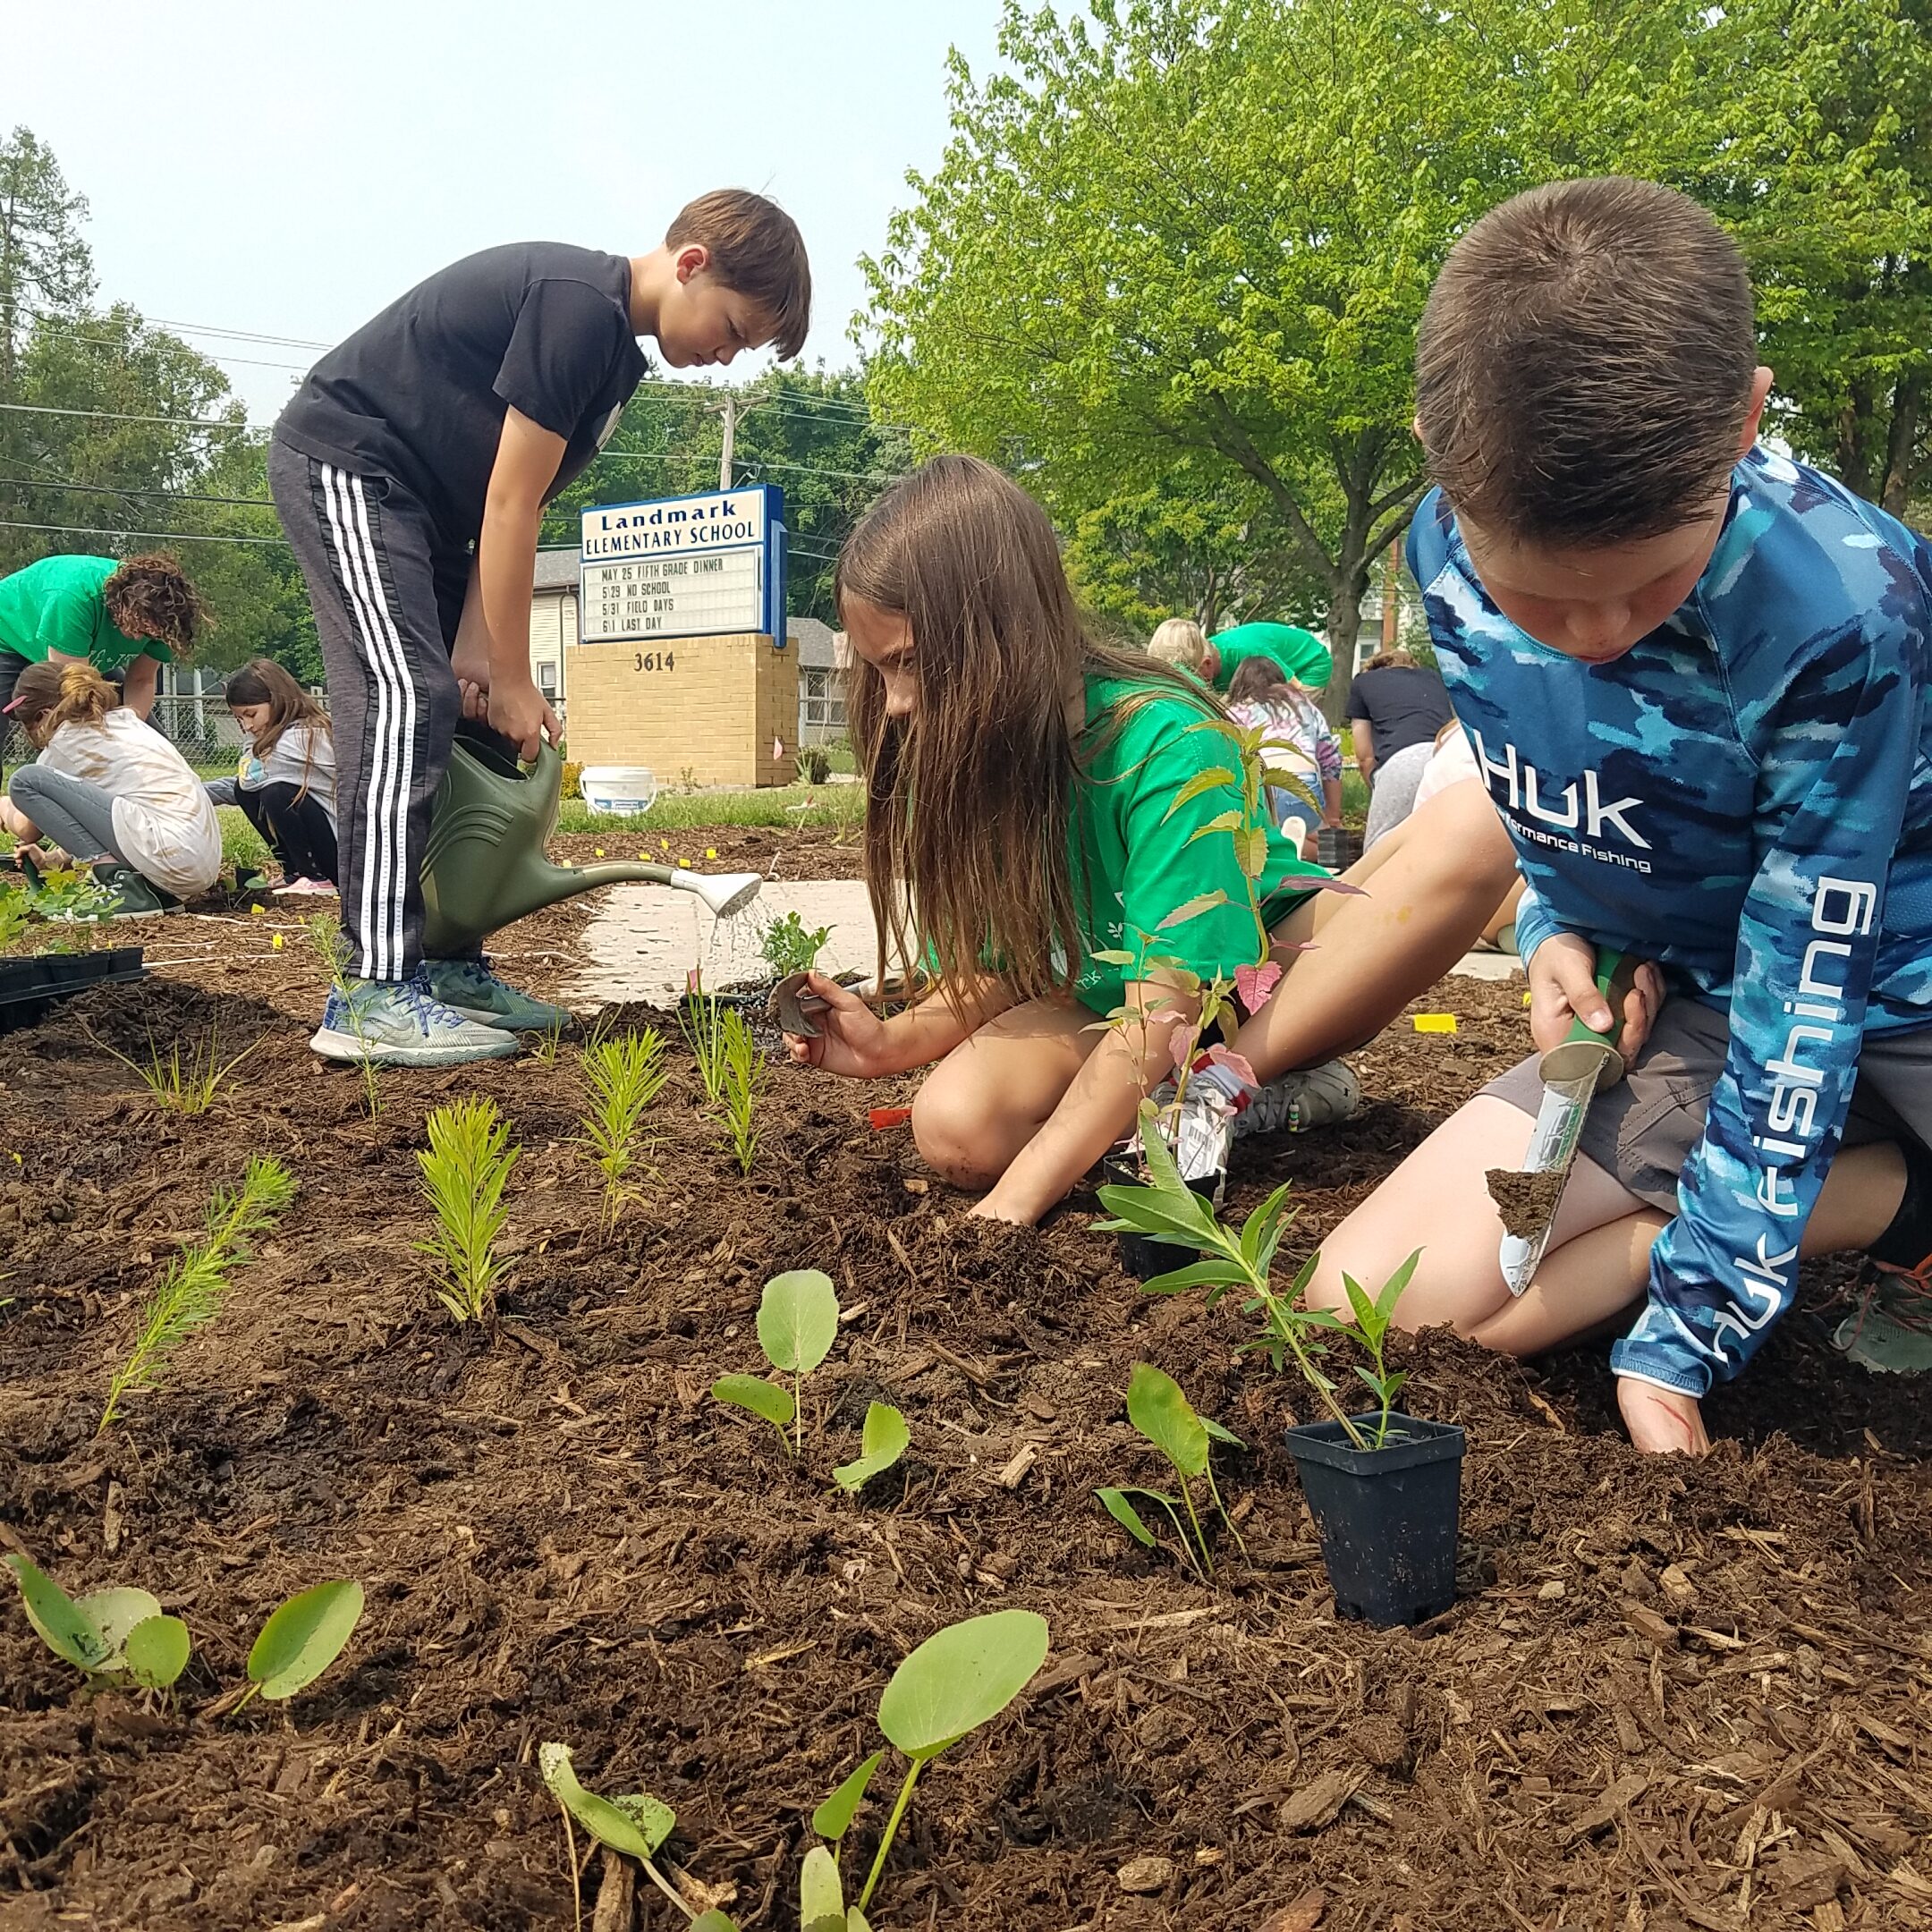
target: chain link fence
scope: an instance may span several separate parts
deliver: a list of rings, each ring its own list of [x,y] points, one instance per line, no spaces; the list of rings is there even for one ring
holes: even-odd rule
[[[174,743],[191,765],[207,776],[232,774],[242,749],[242,735],[222,694],[216,691],[199,695],[162,695],[156,699],[148,723]]]

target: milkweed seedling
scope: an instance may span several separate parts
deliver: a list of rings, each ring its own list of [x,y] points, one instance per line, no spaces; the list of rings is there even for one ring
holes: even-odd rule
[[[216,1317],[230,1287],[230,1273],[250,1255],[249,1237],[267,1228],[293,1197],[296,1183],[287,1169],[271,1157],[256,1157],[250,1162],[240,1188],[216,1190],[208,1212],[205,1240],[182,1250],[173,1260],[143,1308],[141,1330],[132,1352],[114,1375],[96,1433],[104,1433],[119,1417],[123,1397],[157,1386],[174,1350],[192,1333]]]
[[[96,1682],[110,1684],[125,1681],[148,1690],[165,1690],[178,1679],[188,1660],[191,1646],[182,1620],[163,1614],[160,1604],[149,1592],[133,1588],[109,1589],[74,1600],[26,1557],[11,1554],[5,1560],[14,1572],[30,1623],[51,1651]]]
[[[509,1143],[509,1123],[499,1117],[494,1100],[484,1096],[436,1108],[427,1118],[429,1148],[418,1151],[424,1191],[436,1213],[437,1225],[429,1241],[416,1245],[439,1266],[434,1292],[457,1321],[483,1320],[492,1312],[496,1292],[508,1268],[496,1255],[495,1244],[507,1220],[502,1196],[521,1149]]]
[[[1157,1368],[1140,1362],[1132,1370],[1127,1397],[1128,1414],[1135,1428],[1167,1459],[1179,1479],[1180,1499],[1187,1516],[1187,1529],[1182,1528],[1174,1498],[1160,1491],[1140,1488],[1103,1488],[1095,1493],[1109,1514],[1145,1546],[1156,1547],[1156,1540],[1129,1498],[1137,1495],[1159,1503],[1173,1521],[1190,1563],[1205,1578],[1213,1574],[1213,1561],[1188,1484],[1204,1477],[1217,1513],[1238,1544],[1241,1541],[1220,1498],[1209,1461],[1212,1440],[1241,1447],[1240,1440],[1220,1425],[1198,1415],[1175,1381]]]
[[[774,1368],[795,1376],[792,1392],[758,1377],[726,1375],[712,1384],[711,1393],[716,1400],[748,1410],[773,1423],[790,1454],[802,1446],[802,1385],[805,1377],[823,1362],[836,1337],[840,1308],[830,1277],[815,1269],[788,1271],[767,1281],[755,1325],[760,1347]],[[795,1430],[791,1441],[784,1434],[788,1424]]]
[[[246,1666],[250,1686],[230,1712],[234,1716],[258,1694],[270,1701],[284,1701],[317,1678],[338,1657],[360,1618],[364,1606],[363,1586],[352,1580],[331,1580],[296,1594],[270,1614],[251,1648]]]
[[[605,1179],[601,1227],[606,1237],[613,1231],[624,1198],[626,1181],[644,1156],[642,1124],[645,1113],[667,1078],[662,1038],[653,1028],[585,1047],[579,1058],[591,1099],[591,1112],[581,1120],[586,1142]]]
[[[858,1459],[834,1470],[835,1480],[854,1496],[871,1479],[896,1464],[910,1445],[910,1433],[902,1412],[892,1405],[875,1402],[869,1403],[862,1428],[861,1454]]]
[[[866,1932],[865,1909],[869,1906],[924,1765],[1004,1711],[1038,1673],[1046,1656],[1051,1635],[1044,1617],[1017,1608],[972,1618],[940,1630],[912,1651],[897,1668],[881,1697],[877,1720],[887,1739],[911,1761],[855,1908],[845,1911],[836,1860],[831,1854],[808,1860],[801,1882],[804,1932]],[[883,1754],[876,1752],[836,1789],[814,1813],[813,1826],[824,1835],[842,1842]]]
[[[741,1174],[750,1174],[758,1140],[755,1121],[756,1106],[769,1071],[748,1023],[736,1010],[726,1010],[722,1023],[723,1046],[721,1106],[727,1131]]]
[[[606,1798],[586,1790],[575,1775],[571,1748],[555,1741],[539,1745],[538,1768],[546,1784],[561,1807],[572,1883],[576,1926],[582,1928],[581,1896],[572,1819],[581,1825],[596,1842],[637,1860],[651,1881],[691,1919],[691,1910],[655,1866],[654,1857],[676,1825],[672,1809],[647,1792]],[[710,1932],[736,1932],[721,1913],[712,1919]]]

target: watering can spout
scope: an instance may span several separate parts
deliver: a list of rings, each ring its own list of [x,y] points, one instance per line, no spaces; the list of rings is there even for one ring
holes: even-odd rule
[[[763,879],[756,873],[710,876],[648,862],[614,862],[585,867],[559,866],[547,860],[543,847],[556,821],[563,764],[554,747],[542,746],[535,768],[527,775],[506,755],[486,744],[459,739],[435,802],[422,871],[425,953],[433,958],[463,956],[476,950],[488,935],[524,916],[606,884],[644,880],[692,892],[719,918],[736,913],[756,898]]]

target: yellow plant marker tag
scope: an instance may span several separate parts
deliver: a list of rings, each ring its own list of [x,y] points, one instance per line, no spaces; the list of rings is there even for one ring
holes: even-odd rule
[[[716,847],[707,847],[705,856],[708,860],[715,860],[717,857],[717,852]]]
[[[1446,1013],[1428,1013],[1413,1016],[1414,1030],[1419,1033],[1453,1034],[1457,1030],[1456,1015]]]
[[[594,849],[595,856],[599,859],[603,859],[606,855],[606,848],[598,847]]]
[[[1526,1007],[1530,1006],[1532,1003],[1531,994],[1526,990],[1521,996],[1521,1004]]]
[[[251,916],[261,916],[266,909],[259,903],[252,904],[250,910]]]
[[[277,933],[272,936],[272,950],[283,950],[284,942],[283,934]]]

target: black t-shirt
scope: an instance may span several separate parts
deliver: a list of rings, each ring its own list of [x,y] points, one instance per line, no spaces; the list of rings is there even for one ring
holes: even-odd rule
[[[1434,671],[1418,666],[1394,665],[1360,673],[1352,682],[1346,713],[1349,719],[1368,722],[1375,764],[1385,764],[1394,753],[1415,744],[1429,742],[1453,715],[1444,680]]]
[[[465,545],[478,536],[507,405],[565,439],[566,448],[549,496],[580,475],[614,428],[619,412],[649,368],[630,326],[630,262],[621,257],[564,244],[537,242],[501,246],[471,255],[425,280],[320,360],[284,410],[275,434],[295,450],[358,474],[393,477],[422,502],[445,538]]]

